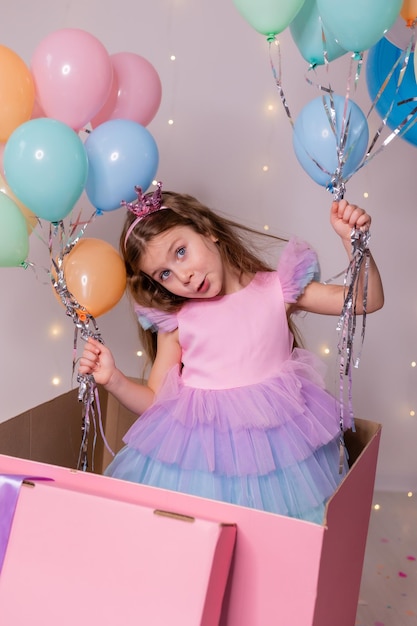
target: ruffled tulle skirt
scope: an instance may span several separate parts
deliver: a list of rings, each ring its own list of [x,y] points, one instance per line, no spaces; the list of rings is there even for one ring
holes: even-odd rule
[[[340,430],[338,401],[324,389],[321,362],[308,351],[296,349],[278,376],[250,386],[218,390],[197,389],[185,386],[177,368],[171,370],[155,402],[133,425],[124,438],[126,445],[115,457],[104,473],[109,476],[299,518],[322,524],[325,504],[337,487],[343,475],[339,473]]]

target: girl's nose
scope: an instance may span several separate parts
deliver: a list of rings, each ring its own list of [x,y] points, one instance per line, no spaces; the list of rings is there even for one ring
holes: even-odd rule
[[[181,279],[184,285],[185,285],[189,284],[194,273],[191,269],[184,268],[181,273]]]

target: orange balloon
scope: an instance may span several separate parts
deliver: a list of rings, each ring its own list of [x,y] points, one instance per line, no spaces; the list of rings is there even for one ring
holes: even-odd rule
[[[103,240],[91,238],[81,238],[68,255],[64,258],[63,267],[67,288],[73,295],[80,305],[84,307],[91,316],[97,317],[105,313],[115,306],[123,296],[126,286],[126,274],[124,262],[115,248]]]
[[[411,27],[417,18],[417,0],[404,0],[402,6],[400,13],[401,17],[405,20],[408,27]]]
[[[0,45],[0,142],[5,142],[16,128],[31,118],[35,99],[35,87],[33,78],[29,69],[21,58],[13,51],[5,46]]]
[[[38,223],[38,219],[36,215],[25,206],[14,194],[6,182],[3,176],[0,173],[0,191],[6,195],[12,200],[13,200],[18,207],[25,218],[28,234],[30,235]]]

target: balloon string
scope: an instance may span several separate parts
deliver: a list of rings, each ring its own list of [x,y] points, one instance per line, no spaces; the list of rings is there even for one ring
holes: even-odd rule
[[[344,273],[345,298],[337,326],[337,330],[339,334],[338,349],[339,358],[340,432],[340,446],[344,448],[344,436],[346,404],[349,415],[349,421],[354,429],[352,391],[352,366],[358,369],[360,361],[365,335],[367,312],[368,286],[370,255],[369,246],[370,232],[353,229],[351,233],[351,260],[346,270],[327,280],[325,284],[332,282]],[[359,350],[355,357],[353,352],[357,323],[356,316],[357,302],[359,295],[361,273],[362,275],[362,327]],[[340,470],[344,469],[342,464]],[[342,452],[340,458],[342,462]]]
[[[363,53],[356,53],[351,55],[347,80],[345,98],[342,118],[339,132],[336,116],[336,112],[334,102],[334,91],[329,81],[327,86],[323,83],[311,80],[307,74],[305,77],[307,83],[316,88],[323,93],[323,104],[330,128],[334,136],[336,144],[337,166],[335,172],[328,172],[314,159],[309,155],[318,168],[332,178],[326,189],[333,193],[335,201],[343,198],[346,188],[346,183],[352,175],[344,176],[344,167],[359,138],[359,134],[355,142],[354,140],[347,149],[347,142],[349,135],[350,123],[350,115],[348,115],[348,107],[352,86],[356,90],[363,64]],[[327,76],[329,72],[329,66],[326,37],[322,27],[322,39],[324,64]],[[308,69],[308,72],[314,71],[316,75],[317,64],[311,64]],[[328,97],[328,103],[326,100],[326,94]]]
[[[49,236],[49,249],[51,265],[50,278],[52,285],[66,310],[66,315],[71,318],[74,324],[74,334],[72,368],[72,375],[74,375],[76,363],[78,336],[85,340],[90,336],[104,344],[95,319],[76,299],[69,290],[66,282],[64,268],[64,258],[76,244],[84,233],[91,220],[81,223],[78,216],[77,220],[70,224],[70,235],[65,242],[65,227],[62,220],[50,225]],[[113,454],[104,435],[99,399],[96,384],[93,375],[83,375],[79,374],[76,379],[79,384],[78,400],[83,403],[82,412],[82,439],[79,454],[77,469],[88,470],[88,449],[91,420],[94,426],[94,436],[92,444],[92,467],[94,463],[95,448],[97,435],[94,405],[96,406],[99,419],[99,428],[106,448]],[[80,225],[82,227],[74,238],[74,233]],[[53,247],[59,248],[56,252]]]
[[[282,76],[281,53],[280,45],[275,36],[271,35],[268,39],[270,65],[272,72],[280,97],[284,110],[291,125],[294,126],[287,100],[282,85]],[[274,62],[274,56],[277,57],[277,63]]]

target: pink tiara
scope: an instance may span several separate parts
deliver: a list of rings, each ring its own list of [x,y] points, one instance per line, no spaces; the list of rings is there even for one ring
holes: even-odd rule
[[[130,235],[138,223],[144,218],[160,210],[168,208],[162,205],[162,183],[158,181],[156,190],[153,192],[149,192],[146,194],[142,194],[142,190],[140,186],[135,186],[135,191],[137,195],[137,200],[133,202],[122,201],[120,204],[121,207],[125,207],[137,217],[132,223],[128,229],[125,237],[124,246],[126,249],[126,243]]]

